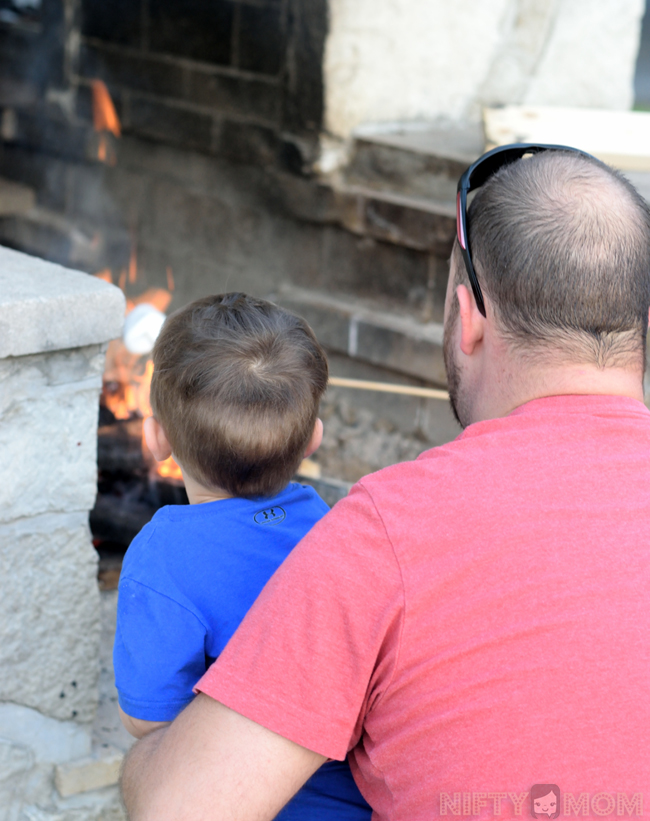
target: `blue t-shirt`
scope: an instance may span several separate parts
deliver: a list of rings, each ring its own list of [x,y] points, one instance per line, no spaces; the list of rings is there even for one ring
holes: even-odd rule
[[[272,574],[298,542],[329,509],[312,488],[292,483],[274,498],[261,500],[235,498],[194,505],[162,507],[132,542],[126,554],[119,583],[117,626],[114,650],[114,667],[120,706],[127,715],[148,721],[171,721],[194,698],[192,688],[223,649]],[[286,821],[337,819],[344,821],[368,821],[371,812],[354,783],[347,762],[331,761],[322,766],[277,817]]]

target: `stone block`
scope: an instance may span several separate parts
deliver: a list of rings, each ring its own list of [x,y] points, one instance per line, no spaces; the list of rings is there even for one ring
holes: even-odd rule
[[[431,383],[442,385],[446,384],[446,374],[442,353],[442,326],[432,323],[425,325],[412,321],[399,318],[374,319],[352,316],[350,323],[350,338],[355,344],[350,346],[350,355],[386,368],[411,375]]]
[[[46,351],[66,349],[105,342],[120,335],[124,314],[124,298],[120,290],[92,277],[6,248],[0,248],[0,357],[18,356]]]
[[[88,726],[81,725],[74,721],[61,721],[42,714],[38,710],[12,703],[0,703],[0,739],[5,739],[22,748],[29,749],[34,763],[60,763],[89,756],[91,751],[91,734]]]
[[[278,3],[261,6],[242,4],[238,17],[238,30],[236,34],[238,42],[238,66],[245,70],[274,76],[279,73],[285,62],[285,36],[282,9]]]
[[[96,157],[96,135],[91,125],[84,123],[71,124],[69,120],[62,117],[58,109],[44,108],[16,111],[16,125],[12,140],[18,144],[36,149],[53,156],[77,160],[82,160]]]
[[[33,190],[20,183],[13,182],[4,178],[0,178],[0,215],[11,215],[27,211],[35,205],[35,194]]]
[[[218,255],[223,258],[228,256],[230,243],[239,226],[233,224],[233,210],[216,197],[192,191],[172,181],[160,178],[151,184],[152,202],[143,216],[140,235],[143,243],[171,247],[177,252],[182,251],[188,255],[203,257]]]
[[[454,204],[458,179],[468,165],[482,153],[484,145],[483,137],[478,128],[468,125],[462,128],[423,129],[390,133],[372,133],[372,127],[360,130],[353,144],[352,156],[345,172],[347,182],[394,193],[400,193],[429,200]]]
[[[280,143],[277,133],[271,128],[250,123],[238,122],[231,120],[224,120],[221,124],[217,146],[217,150],[220,155],[238,163],[248,164],[273,165],[277,159]]]
[[[318,134],[323,123],[324,113],[324,90],[323,63],[326,37],[328,32],[330,4],[325,0],[310,0],[309,4],[300,0],[289,0],[286,5],[287,11],[287,52],[290,57],[289,70],[284,72],[283,121],[284,129],[292,132]]]
[[[84,511],[92,508],[96,491],[96,464],[98,400],[104,363],[102,346],[96,345],[80,349],[0,359],[0,448],[4,457],[0,474],[0,523],[46,512]]]
[[[213,118],[208,114],[134,94],[129,94],[124,103],[124,129],[129,130],[145,137],[159,139],[167,143],[207,151],[212,148]]]
[[[446,207],[417,201],[404,197],[393,196],[389,197],[374,196],[369,192],[364,196],[363,207],[363,232],[372,237],[419,250],[425,250],[446,258],[450,255],[456,231],[456,219],[453,207]]]
[[[136,54],[130,49],[123,49],[113,46],[106,47],[99,41],[83,43],[80,52],[80,74],[90,79],[101,78],[111,88],[116,85],[142,92],[167,97],[182,98],[184,94],[186,70],[183,64],[159,56],[142,53]]]
[[[101,226],[100,243],[95,238],[95,246],[99,252],[99,246],[106,236],[106,228],[124,228],[127,207],[135,208],[148,193],[147,186],[143,184],[142,175],[132,172],[128,176],[121,168],[98,164],[86,164],[76,163],[67,165],[65,176],[67,194],[65,206],[68,216],[83,220],[87,225],[89,220]],[[124,191],[127,176],[129,184]],[[115,193],[121,194],[121,198],[116,197]],[[97,268],[100,263],[97,257]]]
[[[312,328],[321,344],[334,351],[347,352],[349,347],[350,318],[349,310],[342,311],[340,306],[335,304],[320,304],[312,302],[299,296],[292,296],[291,292],[281,293],[277,302],[305,319]]]
[[[55,785],[61,797],[65,797],[117,784],[124,755],[121,751],[110,750],[102,750],[100,755],[60,764],[55,767]]]
[[[0,737],[0,821],[14,821],[19,810],[26,778],[33,766],[33,756],[29,748]]]
[[[0,173],[6,178],[24,183],[36,191],[39,204],[62,211],[65,207],[66,183],[66,164],[61,160],[34,152],[24,147],[5,143],[0,146]]]
[[[396,299],[407,302],[415,297],[421,299],[427,288],[429,269],[428,254],[366,237],[355,236],[343,229],[329,225],[323,232],[322,278],[332,290],[348,291],[366,297]]]
[[[281,110],[281,91],[277,82],[243,76],[226,75],[214,70],[201,69],[197,68],[188,69],[186,99],[196,104],[214,109],[227,115],[240,116],[272,124],[278,124]]]
[[[104,40],[117,44],[135,47],[140,47],[142,19],[140,6],[128,0],[113,0],[109,3],[95,3],[85,0],[82,4],[82,33],[87,36]]]
[[[187,0],[183,3],[179,3],[175,0],[159,0],[149,6],[149,46],[151,50],[180,56],[200,61],[228,65],[231,61],[232,31],[234,12],[233,3],[228,0],[212,0],[208,3],[198,0]]]
[[[86,795],[84,803],[80,806],[59,806],[55,808],[50,806],[46,809],[39,805],[31,805],[23,807],[19,821],[126,821],[126,814],[117,795],[117,788],[111,788],[113,794],[109,796],[98,794],[94,795],[90,794]]]
[[[70,264],[72,246],[68,230],[59,230],[60,226],[49,221],[45,222],[34,218],[37,208],[25,214],[0,218],[0,244],[17,247],[28,253],[38,256],[42,256],[46,254],[51,261],[55,261],[63,265]]]
[[[323,345],[332,350],[366,362],[434,384],[446,385],[446,376],[442,354],[443,328],[439,323],[423,323],[407,315],[402,316],[379,310],[361,300],[330,296],[295,288],[287,288],[279,293],[278,302],[306,319]]]
[[[35,708],[45,715],[62,720],[92,721],[97,701],[97,683],[99,672],[99,594],[96,581],[97,555],[91,543],[86,513],[47,514],[0,525],[0,576],[4,581],[3,596],[0,602],[0,622],[3,626],[3,640],[0,646],[0,700]]]
[[[271,206],[279,206],[285,211],[297,219],[319,223],[335,223],[339,221],[340,205],[334,189],[329,185],[319,180],[310,179],[291,174],[275,171],[272,176],[269,195],[271,199]]]

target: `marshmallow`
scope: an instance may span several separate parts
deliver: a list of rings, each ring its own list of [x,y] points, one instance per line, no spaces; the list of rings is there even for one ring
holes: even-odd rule
[[[141,355],[150,353],[158,336],[166,318],[164,314],[148,303],[143,303],[136,306],[126,317],[123,330],[123,341],[128,351],[132,353]]]

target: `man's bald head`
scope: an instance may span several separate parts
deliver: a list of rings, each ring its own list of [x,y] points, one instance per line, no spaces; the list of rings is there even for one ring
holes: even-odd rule
[[[525,354],[550,352],[572,361],[590,363],[603,367],[625,367],[643,361],[650,300],[650,213],[642,198],[624,177],[600,162],[573,153],[548,151],[515,162],[501,169],[477,193],[468,212],[469,242],[479,282],[491,302],[499,329],[516,350]]]

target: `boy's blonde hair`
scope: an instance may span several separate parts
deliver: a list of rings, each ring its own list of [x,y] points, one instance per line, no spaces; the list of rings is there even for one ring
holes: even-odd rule
[[[296,472],[315,426],[320,399],[328,383],[327,357],[305,320],[272,303],[240,293],[229,293],[199,299],[169,316],[153,348],[154,372],[151,387],[151,406],[170,443],[175,456],[194,479],[209,488],[223,488],[235,496],[250,497],[270,496],[280,491]]]

